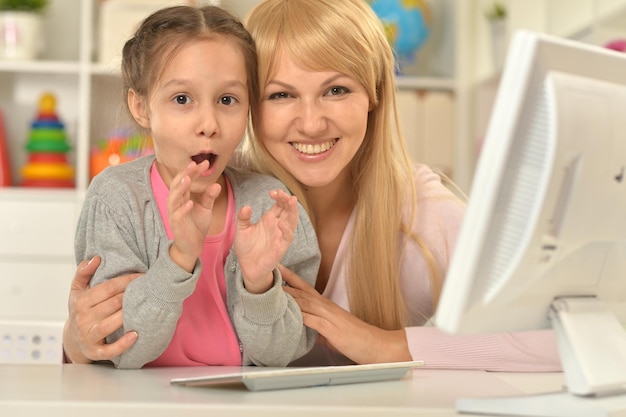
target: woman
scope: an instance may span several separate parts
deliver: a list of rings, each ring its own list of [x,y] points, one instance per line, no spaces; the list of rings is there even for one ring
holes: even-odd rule
[[[315,289],[283,267],[281,273],[290,286],[284,289],[295,297],[303,313],[304,323],[321,334],[316,349],[296,364],[374,363],[417,359],[432,368],[462,368],[515,371],[542,371],[561,370],[555,339],[551,331],[462,336],[449,335],[427,324],[434,312],[465,207],[427,166],[411,164],[398,126],[395,97],[394,60],[381,23],[363,0],[265,0],[250,13],[246,25],[256,42],[259,64],[260,103],[251,106],[255,136],[248,144],[251,167],[280,178],[306,208],[316,228],[322,259]],[[104,355],[110,350],[126,348],[123,343],[112,348],[97,343],[105,333],[99,330],[91,339],[74,337],[71,343],[84,343],[89,351]],[[103,319],[109,327],[116,322],[98,308],[90,315],[82,308],[79,313],[94,324]],[[98,299],[76,290],[70,299],[94,305]],[[74,286],[80,286],[93,266],[78,271]]]

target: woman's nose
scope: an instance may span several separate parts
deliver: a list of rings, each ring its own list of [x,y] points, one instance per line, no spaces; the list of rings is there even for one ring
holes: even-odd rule
[[[313,135],[326,129],[328,121],[323,104],[316,100],[302,100],[300,108],[300,113],[298,118],[299,122],[299,129],[303,132],[309,135]]]

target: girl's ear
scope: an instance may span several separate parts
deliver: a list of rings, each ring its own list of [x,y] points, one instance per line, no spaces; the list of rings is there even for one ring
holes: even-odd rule
[[[150,127],[150,119],[147,105],[144,101],[143,97],[136,93],[136,91],[129,88],[127,97],[128,107],[132,115],[135,120],[142,128],[149,129]]]

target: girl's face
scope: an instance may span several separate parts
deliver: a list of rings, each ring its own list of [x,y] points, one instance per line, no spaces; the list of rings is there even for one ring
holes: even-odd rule
[[[192,185],[192,193],[203,192],[207,186],[219,180],[231,156],[243,137],[247,122],[249,103],[246,69],[243,54],[235,43],[223,38],[197,41],[184,46],[165,67],[151,92],[146,109],[143,102],[129,98],[131,110],[140,124],[151,131],[159,173],[167,184],[192,161],[198,163],[207,158],[211,165]]]
[[[320,72],[303,69],[294,63],[287,52],[282,50],[275,75],[263,88],[259,119],[260,136],[272,156],[299,181],[309,187],[322,187],[338,181],[349,181],[347,167],[364,140],[370,104],[366,91],[356,80],[339,72],[329,71]]]

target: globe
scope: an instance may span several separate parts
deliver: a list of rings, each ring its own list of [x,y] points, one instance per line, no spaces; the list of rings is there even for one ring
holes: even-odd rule
[[[399,61],[399,71],[401,72],[404,63],[413,63],[417,52],[427,39],[429,35],[430,10],[425,0],[370,0],[371,7],[382,22],[388,39]]]

